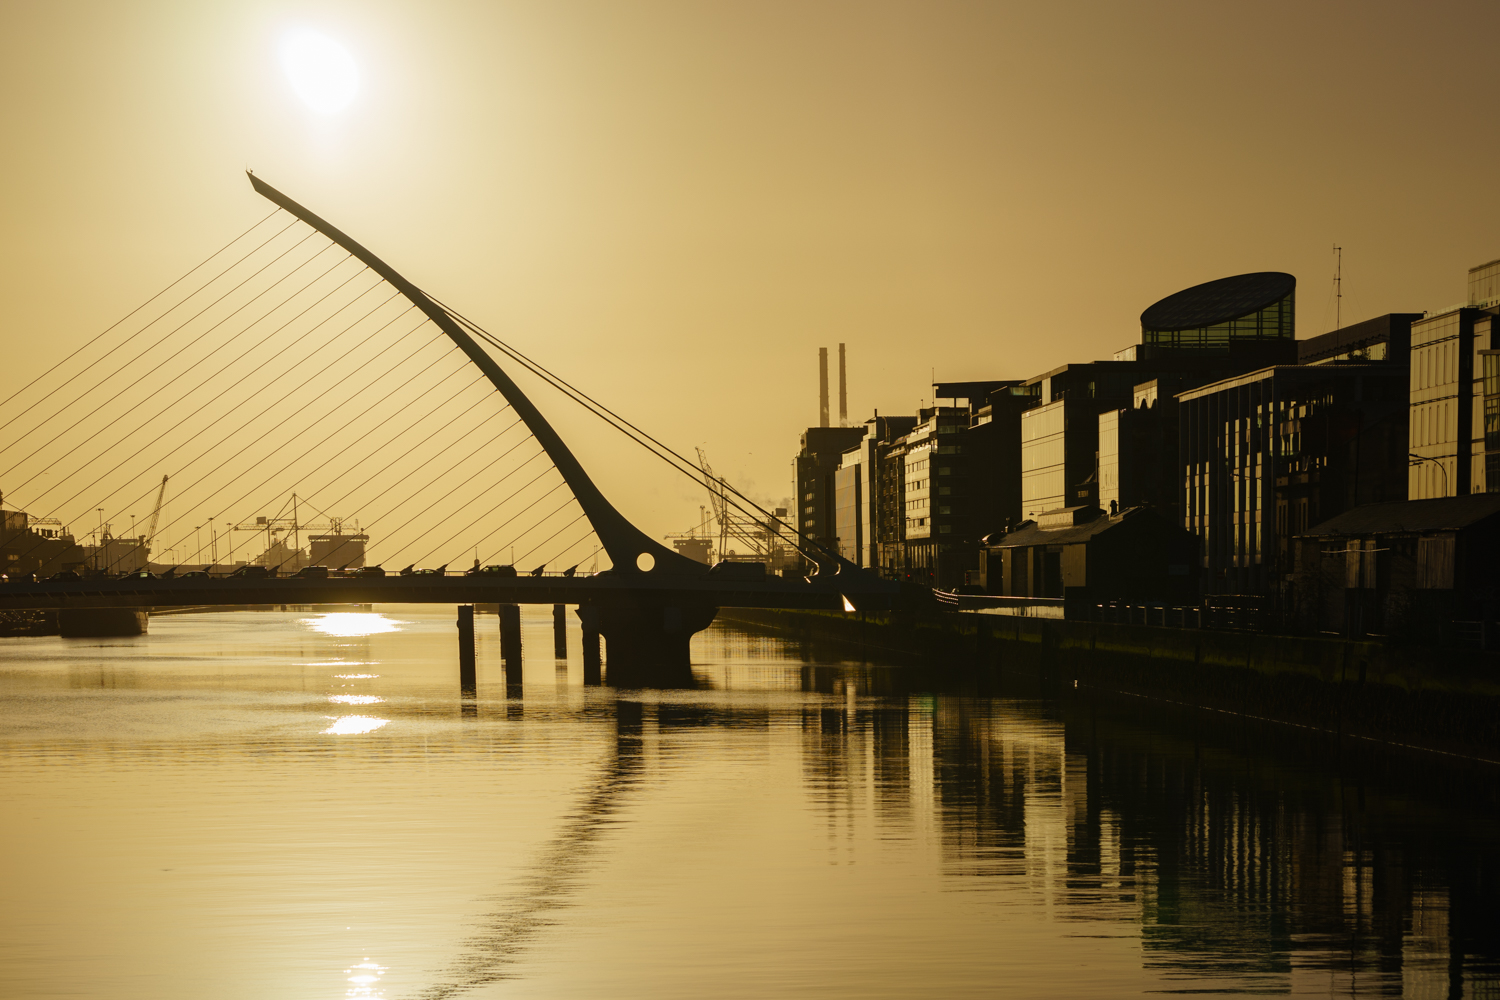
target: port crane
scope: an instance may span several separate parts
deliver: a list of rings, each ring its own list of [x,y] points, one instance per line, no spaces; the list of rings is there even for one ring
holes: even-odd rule
[[[695,448],[700,472],[710,495],[712,522],[717,525],[719,534],[717,552],[718,560],[731,559],[731,542],[743,547],[742,551],[734,551],[732,559],[764,562],[773,572],[792,560],[791,549],[782,534],[786,526],[777,520],[785,515],[785,510],[777,510],[772,518],[761,519],[744,512],[728,500],[725,481],[714,472],[703,448]],[[692,531],[706,526],[708,519]]]
[[[163,505],[165,492],[170,475],[164,474],[162,479],[147,531],[142,541],[148,552],[151,544],[157,532],[161,512]]]

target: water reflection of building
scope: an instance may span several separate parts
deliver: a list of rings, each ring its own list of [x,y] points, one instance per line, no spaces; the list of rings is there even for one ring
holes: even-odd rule
[[[867,805],[884,838],[938,839],[943,873],[950,877],[1012,880],[1058,920],[1132,924],[1140,930],[1144,966],[1183,991],[1320,991],[1335,976],[1339,992],[1418,996],[1482,996],[1500,980],[1500,920],[1489,903],[1499,873],[1493,824],[1453,809],[1469,779],[1456,773],[1447,786],[1424,771],[1422,785],[1387,776],[1392,764],[1329,763],[1324,745],[1299,747],[1285,737],[1202,719],[1141,724],[1139,711],[1093,706],[1059,715],[1034,703],[919,697],[856,708],[826,698],[802,711],[804,778],[815,809],[825,812],[831,832],[854,829]]]

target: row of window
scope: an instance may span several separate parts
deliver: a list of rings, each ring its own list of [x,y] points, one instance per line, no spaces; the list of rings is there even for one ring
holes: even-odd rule
[[[1446,402],[1416,406],[1412,408],[1409,433],[1412,446],[1428,446],[1448,443],[1458,439],[1450,419],[1452,403]]]
[[[1455,338],[1415,350],[1412,358],[1410,388],[1414,391],[1452,384],[1458,381],[1458,343]]]

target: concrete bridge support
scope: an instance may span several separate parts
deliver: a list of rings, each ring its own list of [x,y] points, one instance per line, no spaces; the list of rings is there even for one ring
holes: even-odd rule
[[[516,604],[499,604],[499,623],[501,642],[502,663],[509,677],[514,672],[514,680],[519,681],[522,668],[522,646],[520,606]]]
[[[58,634],[63,637],[112,637],[145,635],[148,631],[148,614],[144,611],[129,609],[64,609],[57,612]]]
[[[608,683],[615,688],[653,687],[694,687],[689,651],[691,636],[711,625],[718,610],[714,606],[681,602],[668,603],[645,594],[599,604],[600,630],[608,644],[609,658]]]
[[[467,697],[473,697],[477,692],[477,675],[476,666],[474,608],[472,605],[460,605],[457,609],[457,623],[459,647],[459,668],[461,693]]]
[[[566,604],[554,604],[553,609],[554,657],[559,660],[566,661],[567,657],[567,639],[566,628],[567,624],[566,611]]]
[[[602,663],[600,637],[600,617],[598,608],[591,605],[580,605],[576,610],[582,629],[582,650],[584,674],[584,685],[589,686],[599,686],[602,682]]]

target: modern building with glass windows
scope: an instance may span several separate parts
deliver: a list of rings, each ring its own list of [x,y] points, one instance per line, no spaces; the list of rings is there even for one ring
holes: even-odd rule
[[[1410,374],[1410,464],[1408,490],[1409,499],[1427,499],[1470,494],[1473,470],[1471,459],[1473,428],[1474,361],[1479,342],[1487,341],[1492,316],[1479,309],[1458,306],[1413,323]]]
[[[1211,594],[1280,595],[1290,564],[1289,540],[1309,527],[1358,504],[1406,499],[1406,377],[1400,365],[1352,365],[1278,366],[1193,389],[1179,394],[1179,467],[1182,473],[1182,525],[1202,539],[1202,585]]]
[[[1295,276],[1282,272],[1257,272],[1222,278],[1185,289],[1158,301],[1141,314],[1142,338],[1136,357],[1138,361],[1183,354],[1231,353],[1271,351],[1280,355],[1291,345],[1290,357],[1268,357],[1267,363],[1285,363],[1295,359]]]

